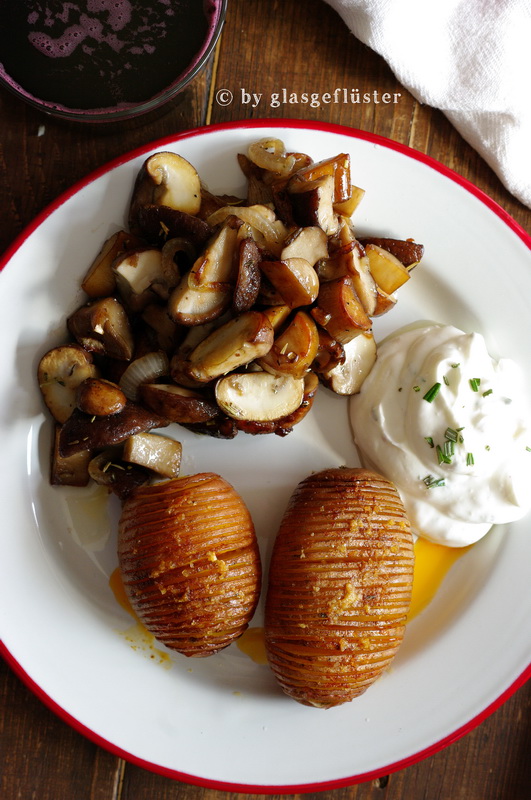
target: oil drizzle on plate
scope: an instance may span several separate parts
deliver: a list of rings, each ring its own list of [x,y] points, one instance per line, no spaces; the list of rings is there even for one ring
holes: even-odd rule
[[[268,663],[267,658],[265,645],[264,628],[256,626],[248,628],[237,641],[238,648],[254,662],[261,665],[265,665]]]
[[[146,628],[139,619],[132,607],[126,594],[118,566],[112,573],[109,579],[109,585],[117,602],[123,608],[135,619],[135,624],[130,627],[121,633],[134,650],[141,650],[147,657],[163,666],[167,669],[171,668],[172,662],[168,653],[156,647],[156,639]]]
[[[408,623],[427,607],[436,594],[452,565],[473,546],[454,548],[436,544],[424,538],[418,538],[415,544],[415,564],[411,605],[408,617]]]

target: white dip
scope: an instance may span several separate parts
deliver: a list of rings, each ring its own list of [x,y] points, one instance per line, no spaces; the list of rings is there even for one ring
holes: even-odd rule
[[[481,538],[494,523],[511,522],[524,516],[531,506],[531,418],[527,409],[523,376],[517,365],[509,359],[493,360],[488,353],[483,337],[477,333],[467,334],[451,326],[427,324],[398,333],[379,346],[377,360],[360,393],[351,398],[350,413],[355,439],[365,465],[383,474],[397,485],[413,527],[418,534],[441,544],[458,547],[471,544]]]

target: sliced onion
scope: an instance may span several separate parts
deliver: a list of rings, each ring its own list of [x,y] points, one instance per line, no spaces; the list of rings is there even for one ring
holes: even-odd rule
[[[138,358],[131,362],[122,375],[119,382],[120,387],[128,399],[134,401],[138,400],[138,387],[144,383],[153,383],[158,378],[170,375],[169,361],[167,355],[162,351],[154,351],[146,354]]]
[[[296,159],[294,154],[286,154],[283,143],[280,139],[263,139],[258,142],[251,144],[248,149],[248,157],[254,164],[261,168],[278,174],[284,176],[291,173],[296,163]]]

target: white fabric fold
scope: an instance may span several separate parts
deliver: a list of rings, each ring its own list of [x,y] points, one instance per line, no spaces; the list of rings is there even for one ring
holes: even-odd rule
[[[496,173],[506,188],[524,204],[531,206],[531,0],[445,0],[435,3],[428,0],[326,0],[341,16],[354,35],[385,59],[398,79],[419,101],[441,110],[470,145],[475,148]]]

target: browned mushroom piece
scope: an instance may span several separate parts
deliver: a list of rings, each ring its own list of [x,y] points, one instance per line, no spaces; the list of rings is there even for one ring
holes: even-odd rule
[[[90,416],[76,409],[62,426],[59,441],[59,454],[65,457],[86,449],[99,450],[120,443],[133,434],[168,425],[168,421],[138,404],[128,401],[123,410],[116,414],[103,417]]]
[[[236,421],[236,425],[239,431],[254,435],[263,434],[274,434],[280,436],[286,436],[292,431],[294,426],[300,423],[305,417],[311,409],[319,384],[319,380],[313,372],[308,372],[303,380],[303,394],[301,403],[294,411],[279,419],[267,421],[260,421],[240,420]]]
[[[211,321],[222,314],[231,304],[234,284],[236,280],[235,269],[235,251],[238,234],[237,230],[229,222],[221,228],[195,262],[191,270],[183,276],[179,284],[169,297],[168,308],[170,316],[175,322],[188,326],[193,326]]]
[[[183,157],[173,152],[161,151],[148,157],[142,165],[138,173],[133,190],[129,213],[129,226],[132,231],[137,232],[138,218],[139,209],[151,204],[165,206],[194,216],[199,211],[201,203],[201,183],[196,169]]]
[[[165,478],[173,478],[179,476],[182,454],[182,447],[181,443],[169,437],[144,432],[130,436],[123,444],[123,460],[149,470]]]
[[[52,349],[43,355],[39,363],[37,374],[39,386],[44,402],[55,420],[60,423],[64,423],[71,415],[76,406],[76,394],[78,386],[88,378],[94,378],[98,376],[98,369],[94,364],[91,354],[76,344],[66,344]]]
[[[288,190],[293,208],[294,219],[301,226],[317,226],[323,229],[327,236],[333,236],[338,230],[338,217],[334,209],[334,177],[326,174],[311,181],[303,180],[296,175],[291,179],[288,185]]]
[[[88,270],[82,282],[81,287],[89,297],[94,298],[110,296],[114,294],[116,287],[116,277],[112,267],[115,260],[128,250],[145,246],[144,242],[138,237],[121,229],[107,239]]]
[[[152,205],[142,206],[138,211],[137,220],[137,229],[142,237],[151,245],[160,247],[167,241],[173,238],[183,238],[190,242],[197,252],[204,246],[213,233],[213,228],[204,220],[199,217],[166,206]]]
[[[378,246],[389,252],[394,256],[409,270],[418,264],[424,256],[424,246],[409,239],[405,240],[400,240],[392,238],[371,236],[372,237],[362,237],[359,241],[364,247],[369,244]]]
[[[261,254],[257,244],[252,237],[248,236],[238,241],[237,260],[238,267],[235,286],[232,297],[232,307],[237,314],[251,309],[256,302],[260,291],[261,281],[261,274],[260,270]]]
[[[377,245],[368,243],[364,249],[368,258],[370,272],[375,282],[382,291],[390,295],[392,294],[406,282],[410,279],[410,272],[403,265],[398,258],[388,251]]]
[[[350,155],[345,153],[341,153],[333,157],[324,159],[318,162],[314,162],[302,167],[297,170],[297,177],[308,181],[312,181],[327,176],[332,176],[334,189],[333,196],[333,204],[340,203],[347,201],[352,195],[350,160]]]
[[[372,332],[359,331],[350,341],[343,345],[344,360],[320,371],[320,378],[326,386],[339,395],[352,395],[360,391],[362,385],[375,363],[377,350],[375,341]]]
[[[296,228],[285,241],[281,254],[280,260],[292,258],[302,258],[306,261],[313,267],[320,259],[324,259],[328,257],[328,237],[322,228],[314,226]]]
[[[148,484],[151,480],[153,473],[149,470],[141,466],[133,465],[123,460],[123,447],[117,446],[107,448],[93,457],[89,462],[88,471],[91,479],[99,485],[107,487],[111,492],[119,497],[122,501],[126,499],[132,491],[140,486]]]
[[[304,393],[304,379],[276,375],[266,372],[252,372],[240,373],[234,372],[220,379],[216,385],[216,399],[219,406],[226,414],[240,422],[273,422],[283,418],[294,412],[302,404]]]
[[[83,487],[87,485],[90,479],[89,470],[89,464],[92,454],[90,450],[84,450],[67,457],[62,456],[59,451],[59,441],[61,425],[55,424],[53,443],[51,453],[50,476],[50,484],[55,485]]]
[[[352,277],[354,288],[367,314],[371,316],[375,313],[377,298],[377,284],[371,272],[369,260],[363,247],[356,239],[350,221],[343,217],[339,217],[340,224],[337,239],[339,247],[336,257],[338,262],[345,269],[345,273]]]
[[[190,377],[201,382],[208,382],[236,369],[266,354],[270,349],[274,340],[274,330],[266,315],[258,311],[248,311],[231,320],[215,330],[195,347],[188,357],[188,363],[187,367]]]
[[[139,392],[142,403],[154,412],[166,418],[170,421],[185,424],[204,423],[219,415],[219,409],[215,402],[199,392],[191,389],[173,384],[143,384],[140,388]]]
[[[302,378],[309,370],[317,354],[319,343],[319,336],[315,322],[306,311],[298,310],[287,326],[276,338],[269,352],[258,360],[258,364],[266,371],[276,375],[288,375],[295,378]]]
[[[319,280],[315,269],[303,258],[294,257],[279,261],[263,260],[259,266],[280,297],[281,301],[292,308],[311,305],[317,297],[319,292]]]
[[[130,323],[124,307],[114,297],[108,297],[90,302],[77,310],[67,319],[67,327],[72,335],[86,350],[116,359],[128,361],[133,356],[134,341]]]
[[[370,330],[372,323],[355,291],[352,277],[348,275],[336,280],[321,284],[316,306],[312,310],[312,315],[317,323],[327,330],[333,338],[343,344],[351,340],[359,330]]]
[[[87,378],[77,387],[76,396],[76,403],[79,410],[91,416],[106,416],[116,414],[122,411],[127,401],[126,396],[118,385],[105,379],[99,378]]]
[[[161,249],[156,248],[143,248],[130,251],[116,259],[113,265],[113,270],[116,277],[116,285],[119,293],[128,307],[134,311],[140,311],[153,301],[157,295],[163,299],[167,299],[171,290],[176,286],[180,278],[180,274],[177,264],[163,258]]]
[[[311,369],[319,375],[323,372],[331,370],[338,365],[344,362],[345,358],[344,346],[336,340],[323,328],[319,325],[318,330],[319,343],[317,352]]]
[[[147,325],[154,335],[156,348],[165,352],[168,354],[173,353],[179,341],[180,333],[183,329],[178,326],[174,321],[170,319],[166,305],[160,305],[157,303],[149,303],[143,310],[141,314],[142,321]]]

